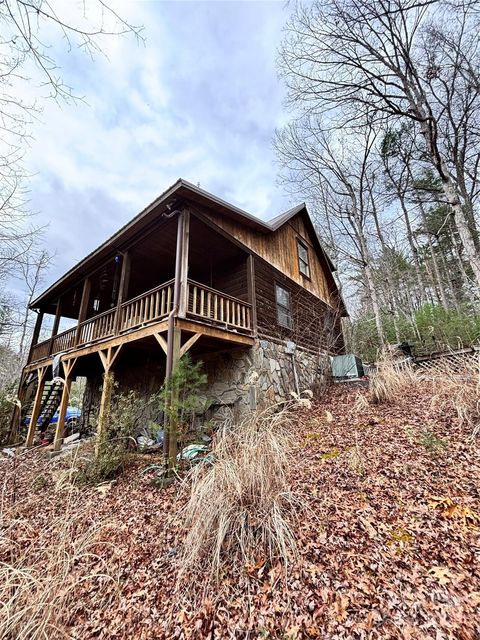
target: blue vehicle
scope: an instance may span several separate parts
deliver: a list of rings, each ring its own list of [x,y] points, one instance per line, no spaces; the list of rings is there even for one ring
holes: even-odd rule
[[[67,408],[65,420],[65,425],[67,428],[71,428],[75,427],[78,423],[81,416],[81,410],[76,407],[69,406]],[[58,423],[59,415],[59,411],[58,408],[52,417],[49,423],[51,425],[55,425]],[[44,418],[43,415],[40,415],[37,421],[37,426],[42,426]],[[30,422],[30,416],[26,416],[23,422],[23,426],[28,426]]]

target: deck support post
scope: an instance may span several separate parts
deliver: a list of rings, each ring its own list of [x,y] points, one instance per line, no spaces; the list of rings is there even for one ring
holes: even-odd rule
[[[37,369],[38,381],[38,385],[36,391],[34,402],[26,439],[25,446],[32,447],[38,419],[40,415],[42,398],[45,385],[47,367],[41,367]]]
[[[169,390],[168,396],[166,400],[167,404],[166,411],[166,427],[164,433],[164,444],[163,449],[167,464],[169,470],[173,469],[176,463],[178,432],[178,416],[175,414],[178,401],[179,390],[174,378],[175,369],[180,358],[181,344],[181,328],[175,324],[169,331],[169,336],[171,343],[167,357],[167,369],[166,373],[165,384]],[[170,354],[170,363],[168,357]]]
[[[178,431],[177,419],[172,408],[177,405],[178,391],[172,383],[172,376],[180,356],[181,342],[181,330],[178,324],[178,318],[186,318],[188,303],[188,262],[190,213],[186,208],[179,212],[177,224],[177,236],[175,266],[173,307],[168,319],[165,386],[170,389],[167,401],[163,451],[168,470],[172,470],[176,462],[176,458]]]
[[[77,358],[62,361],[64,373],[63,387],[59,410],[59,414],[55,434],[53,448],[54,452],[60,449],[64,434],[66,417],[72,382],[72,378],[71,374]]]
[[[103,351],[98,351],[104,370],[102,390],[98,420],[97,433],[95,449],[95,454],[97,457],[101,449],[107,438],[108,422],[111,404],[111,400],[114,386],[114,375],[112,368],[114,362],[118,355],[122,345],[115,347],[110,347]]]

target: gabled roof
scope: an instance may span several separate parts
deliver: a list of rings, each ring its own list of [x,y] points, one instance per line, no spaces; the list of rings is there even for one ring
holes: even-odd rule
[[[143,227],[167,210],[167,206],[176,201],[188,201],[208,207],[262,233],[270,233],[275,231],[295,216],[301,213],[309,228],[318,253],[326,262],[331,272],[335,271],[335,267],[321,244],[306,207],[305,202],[277,216],[269,221],[263,221],[218,197],[180,178],[136,216],[66,273],[31,303],[30,308],[36,308],[48,299],[55,289],[68,287],[74,279],[88,274],[99,262],[114,251],[119,250]]]

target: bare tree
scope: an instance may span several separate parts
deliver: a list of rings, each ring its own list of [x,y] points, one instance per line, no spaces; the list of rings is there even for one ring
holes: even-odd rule
[[[463,13],[465,17],[460,28],[450,34],[456,50],[472,37],[476,22],[470,18],[477,3],[453,2],[448,3],[432,0],[318,0],[306,6],[298,5],[289,24],[279,62],[289,90],[290,103],[304,112],[328,115],[331,126],[353,129],[363,126],[366,112],[391,123],[405,121],[417,123],[423,139],[424,155],[439,177],[445,200],[451,208],[463,247],[478,287],[480,283],[480,258],[458,173],[452,171],[448,145],[443,137],[448,133],[441,125],[444,118],[444,105],[433,90],[433,80],[438,71],[431,57],[425,57],[425,42],[434,25],[443,24],[452,8]],[[468,56],[469,67],[460,54],[448,74],[456,73],[457,66],[462,66],[462,76],[475,71],[475,62]],[[449,86],[458,95],[458,84],[449,80]]]
[[[1,288],[13,275],[23,280],[28,299],[30,299],[49,260],[47,253],[41,250],[42,229],[35,225],[28,199],[28,177],[23,162],[30,134],[30,126],[41,111],[41,101],[33,99],[29,101],[21,97],[22,89],[37,85],[44,97],[66,102],[79,100],[73,89],[61,77],[54,49],[48,39],[56,32],[68,48],[78,47],[91,57],[101,53],[105,39],[113,36],[132,35],[140,40],[142,28],[132,25],[119,15],[113,6],[102,0],[85,0],[77,5],[77,11],[72,11],[73,3],[56,3],[49,0],[0,0],[0,298],[4,300],[3,310],[11,309],[11,300],[5,301],[5,294],[1,295]],[[28,325],[28,313],[22,311],[20,321],[7,313],[9,326],[20,325],[20,351],[23,352]],[[33,82],[29,75],[34,72]]]
[[[18,349],[22,362],[25,357],[26,339],[32,329],[31,319],[32,313],[29,308],[30,305],[38,293],[39,286],[42,284],[45,273],[52,261],[52,257],[47,250],[42,249],[37,253],[29,256],[27,260],[21,263],[20,268],[21,280],[26,292],[26,298],[21,305],[21,312],[19,320],[19,342]]]
[[[284,179],[292,189],[301,191],[312,202],[323,202],[325,209],[316,209],[320,228],[328,228],[338,249],[361,273],[375,321],[379,343],[383,346],[384,336],[380,302],[373,275],[373,255],[368,240],[368,228],[372,221],[372,193],[368,188],[368,177],[372,167],[372,157],[374,152],[375,134],[371,127],[366,127],[349,145],[341,136],[327,133],[317,119],[306,116],[277,134],[275,144],[283,169]]]

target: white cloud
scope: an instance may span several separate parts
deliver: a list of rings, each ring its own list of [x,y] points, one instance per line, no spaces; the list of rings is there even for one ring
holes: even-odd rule
[[[47,236],[48,243],[57,249],[57,264],[51,275],[55,277],[112,233],[179,177],[183,177],[257,215],[270,217],[289,205],[277,186],[271,139],[274,129],[282,120],[282,90],[277,78],[274,61],[286,15],[282,3],[182,3],[128,2],[124,0],[114,7],[134,22],[146,24],[146,46],[125,37],[105,40],[106,57],[100,56],[93,61],[74,48],[69,54],[57,35],[52,47],[64,70],[64,75],[88,104],[58,106],[55,102],[46,102],[43,114],[33,133],[35,138],[28,153],[28,166],[35,175],[31,187],[32,204],[44,222],[51,221]]]

